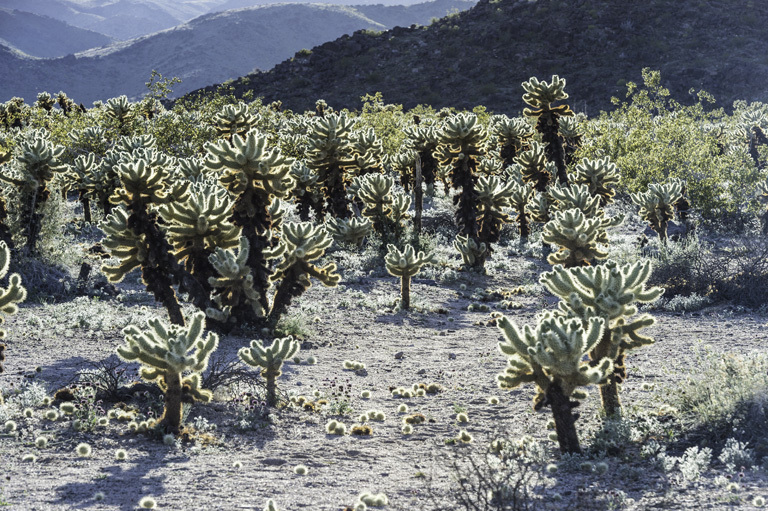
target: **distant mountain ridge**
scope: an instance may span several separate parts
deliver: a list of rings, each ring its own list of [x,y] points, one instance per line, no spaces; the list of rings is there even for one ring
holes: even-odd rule
[[[268,69],[299,51],[359,30],[382,31],[395,22],[405,25],[428,22],[430,18],[441,16],[452,10],[471,7],[474,2],[463,0],[436,0],[420,6],[399,7],[367,6],[365,14],[353,7],[323,4],[274,4],[203,15],[179,26],[133,40],[125,41],[56,59],[35,60],[22,58],[8,48],[0,49],[0,102],[17,95],[33,102],[38,92],[47,91],[53,93],[63,90],[74,99],[85,104],[124,94],[135,98],[146,92],[145,83],[154,69],[167,77],[178,76],[184,81],[173,88],[176,94],[181,94],[210,84],[241,76],[256,69]],[[380,23],[375,18],[379,12],[386,21]]]
[[[572,107],[590,112],[611,108],[610,97],[624,95],[626,80],[641,81],[641,68],[660,69],[663,85],[670,88],[675,97],[684,100],[690,87],[712,92],[719,104],[728,107],[736,99],[768,101],[768,2],[750,2],[748,11],[741,0],[645,0],[639,3],[622,0],[481,0],[473,9],[444,18],[428,27],[396,28],[382,34],[358,33],[313,48],[311,53],[286,60],[269,71],[250,74],[233,83],[238,94],[251,90],[268,101],[281,100],[285,107],[300,110],[312,108],[316,99],[323,98],[333,107],[359,107],[361,94],[380,91],[386,101],[412,107],[419,103],[467,108],[482,104],[498,112],[517,113],[523,109],[521,83],[533,75],[548,80],[553,73],[565,77]]]
[[[18,50],[31,56],[43,58],[55,58],[111,43],[112,39],[102,34],[69,25],[62,21],[45,16],[22,11],[0,8],[0,43]]]

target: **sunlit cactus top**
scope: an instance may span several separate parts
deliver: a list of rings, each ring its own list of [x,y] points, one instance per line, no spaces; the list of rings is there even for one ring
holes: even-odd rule
[[[258,120],[258,116],[251,113],[247,104],[241,102],[236,105],[225,105],[214,117],[213,121],[219,135],[229,139],[235,135],[243,135],[253,128]]]
[[[572,115],[572,113],[567,105],[563,105],[556,107],[552,107],[552,103],[567,99],[569,96],[564,90],[567,81],[557,75],[553,75],[550,82],[540,81],[535,77],[531,77],[528,81],[522,83],[522,87],[526,92],[523,96],[523,100],[532,107],[524,109],[524,115],[534,116],[545,111],[556,111],[561,115]]]

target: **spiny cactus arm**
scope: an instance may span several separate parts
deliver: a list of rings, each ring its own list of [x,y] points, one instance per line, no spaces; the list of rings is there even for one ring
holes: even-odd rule
[[[113,210],[107,217],[101,226],[107,236],[102,242],[112,255],[120,260],[117,266],[103,265],[102,270],[111,282],[120,282],[130,271],[141,266],[146,259],[148,252],[143,236],[137,236],[128,226],[128,219],[130,215],[124,205]]]
[[[345,242],[360,245],[366,236],[370,235],[372,228],[372,222],[367,218],[352,217],[348,219],[338,219],[331,217],[326,222],[325,226],[327,230],[336,241]]]
[[[569,186],[553,186],[549,188],[549,192],[556,202],[557,209],[562,211],[575,208],[581,210],[586,217],[597,217],[600,211],[600,197],[591,195],[587,186],[582,184],[572,184]]]
[[[341,275],[335,272],[337,268],[336,263],[330,263],[324,267],[320,267],[311,264],[307,264],[305,269],[306,273],[320,281],[325,287],[334,287],[338,285],[341,280]]]
[[[567,267],[589,265],[593,260],[606,258],[609,253],[600,249],[597,244],[600,240],[602,232],[600,228],[600,220],[595,218],[586,219],[583,213],[577,209],[556,212],[553,218],[544,227],[542,234],[542,241],[562,247],[558,251],[548,256],[547,261],[551,264],[562,264]]]
[[[607,204],[613,201],[615,194],[615,187],[619,185],[620,179],[620,175],[617,170],[615,163],[611,162],[609,158],[605,157],[597,160],[592,160],[585,158],[576,166],[573,175],[574,182],[587,185],[591,194],[599,196],[602,204]]]
[[[286,336],[288,337],[275,339],[270,346],[265,348],[259,340],[252,340],[249,348],[241,348],[238,352],[238,356],[248,365],[255,367],[259,367],[267,371],[276,372],[275,376],[279,376],[281,367],[284,361],[296,355],[300,349],[300,343],[291,336]]]
[[[628,322],[623,319],[618,320],[613,329],[616,335],[620,336],[620,342],[615,343],[621,351],[626,351],[654,343],[654,339],[639,332],[642,329],[651,326],[655,323],[655,319],[647,314],[639,317],[635,318]]]
[[[139,203],[152,203],[161,204],[167,200],[168,192],[165,181],[165,174],[162,167],[151,167],[145,159],[139,159],[123,163],[119,163],[116,168],[122,187],[115,190],[114,194],[110,198],[110,202],[115,205],[122,204],[129,205]]]
[[[192,373],[182,379],[181,383],[185,394],[189,396],[196,401],[207,403],[211,401],[213,397],[213,392],[202,388],[202,379],[199,373]]]
[[[25,300],[27,294],[26,290],[22,285],[20,276],[14,273],[10,275],[8,287],[4,288],[0,288],[0,311],[6,315],[10,315],[16,313],[18,309],[17,304]],[[0,241],[0,278],[4,277],[8,270],[10,262],[10,251],[5,242]],[[5,329],[0,329],[0,339],[4,338],[6,334]],[[4,323],[4,317],[0,314],[0,324]]]

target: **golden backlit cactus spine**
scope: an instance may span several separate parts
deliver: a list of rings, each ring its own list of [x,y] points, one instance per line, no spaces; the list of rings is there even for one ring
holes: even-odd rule
[[[596,317],[590,319],[583,324],[580,319],[559,317],[547,312],[538,317],[535,329],[527,325],[521,330],[513,321],[502,315],[496,320],[505,340],[499,343],[499,349],[508,359],[506,370],[496,377],[500,388],[512,389],[524,383],[533,383],[537,386],[534,401],[534,410],[547,406],[551,408],[560,449],[564,453],[579,453],[581,450],[575,423],[579,416],[572,409],[579,405],[578,399],[585,397],[583,392],[577,387],[596,384],[604,380],[613,371],[611,358],[602,358],[594,365],[584,360],[585,354],[592,352],[603,336],[604,320]]]
[[[651,227],[659,236],[662,243],[666,243],[667,237],[667,229],[669,221],[674,220],[674,204],[682,198],[684,184],[681,179],[673,179],[666,183],[650,183],[647,192],[634,193],[630,195],[633,202],[640,207],[639,214]]]
[[[22,202],[20,223],[25,227],[26,244],[24,249],[29,253],[35,253],[43,221],[43,208],[51,193],[48,187],[53,180],[55,176],[66,170],[66,165],[61,161],[65,148],[51,142],[45,132],[35,131],[20,141],[14,167],[2,166],[0,173],[0,180],[7,182],[17,188]]]
[[[230,140],[236,135],[243,136],[255,126],[258,120],[258,116],[251,113],[247,104],[241,102],[235,105],[224,105],[220,111],[216,113],[213,119],[213,123],[219,137]]]
[[[18,309],[18,303],[23,302],[26,298],[26,290],[22,285],[20,276],[14,273],[10,275],[8,282],[8,286],[4,288],[0,288],[0,326],[5,322],[5,316],[15,314]],[[10,250],[4,242],[0,241],[0,279],[5,278],[9,268],[11,255]],[[0,327],[0,373],[4,372],[3,363],[5,359],[4,351],[6,346],[2,341],[7,335],[7,331]],[[0,404],[2,404],[2,396],[0,392]]]
[[[219,339],[215,333],[209,333],[204,339],[205,316],[201,311],[192,316],[187,327],[174,324],[168,324],[156,317],[147,321],[147,329],[143,330],[132,324],[123,330],[125,337],[125,344],[117,348],[117,355],[127,362],[137,362],[141,364],[140,375],[145,381],[157,383],[165,395],[165,407],[161,423],[167,433],[178,434],[182,420],[182,401],[184,397],[203,402],[210,402],[213,392],[201,388],[202,374],[207,367],[212,352],[217,348]]]
[[[564,90],[567,81],[557,75],[553,75],[550,82],[540,81],[534,76],[527,81],[522,83],[522,87],[527,92],[523,95],[523,99],[531,108],[524,108],[524,115],[537,118],[536,130],[540,133],[545,146],[546,159],[555,165],[558,182],[562,185],[568,185],[565,157],[562,140],[559,134],[559,118],[573,116],[573,112],[568,105],[553,106],[553,103],[567,99],[568,95]]]
[[[609,254],[598,246],[601,236],[602,229],[600,220],[596,218],[588,218],[578,209],[570,209],[563,211],[556,211],[551,219],[544,227],[542,234],[543,242],[559,247],[558,251],[551,254],[546,259],[552,265],[561,264],[566,267],[585,266],[593,264],[596,260],[605,259]]]
[[[249,348],[242,348],[237,352],[240,359],[249,366],[261,369],[261,374],[265,379],[267,404],[275,407],[278,403],[276,388],[276,379],[282,374],[281,369],[284,361],[292,358],[300,351],[300,343],[291,336],[286,337],[274,339],[270,346],[264,347],[260,340],[252,340]]]
[[[271,249],[272,241],[273,220],[270,207],[275,199],[288,197],[295,183],[290,175],[292,160],[284,156],[278,148],[268,148],[267,137],[252,131],[245,137],[236,135],[228,142],[222,140],[216,143],[209,143],[205,146],[207,151],[206,166],[211,170],[220,173],[220,182],[235,200],[230,221],[236,226],[242,228],[242,234],[248,241],[249,247],[247,264],[251,270],[254,281],[254,286],[260,297],[262,310],[269,310],[267,294],[269,286],[270,269],[267,264],[266,253]]]
[[[273,282],[278,282],[268,319],[268,327],[274,327],[293,299],[303,293],[311,286],[310,277],[314,277],[327,287],[336,287],[341,280],[341,276],[335,272],[337,267],[333,262],[323,267],[316,266],[313,261],[323,256],[327,248],[332,244],[333,240],[324,227],[302,222],[298,223],[286,222],[283,227],[280,245],[284,247],[282,259],[278,264],[271,278]]]
[[[410,308],[410,298],[411,278],[417,274],[424,265],[432,262],[432,256],[426,254],[422,251],[416,252],[413,246],[407,244],[402,251],[391,243],[388,247],[388,252],[385,257],[385,266],[388,272],[392,275],[401,279],[401,307],[406,310]]]
[[[664,291],[658,287],[645,287],[652,271],[650,262],[630,264],[619,266],[615,261],[609,261],[601,265],[589,267],[566,268],[561,265],[555,266],[552,271],[542,274],[539,281],[547,289],[560,298],[557,314],[565,317],[578,319],[585,325],[594,318],[601,318],[605,323],[604,333],[599,342],[588,352],[593,363],[609,358],[613,363],[613,370],[600,389],[603,408],[607,416],[617,416],[621,414],[618,385],[626,377],[625,358],[628,351],[653,343],[653,339],[643,335],[639,331],[655,323],[650,315],[637,315],[637,304],[654,302]]]

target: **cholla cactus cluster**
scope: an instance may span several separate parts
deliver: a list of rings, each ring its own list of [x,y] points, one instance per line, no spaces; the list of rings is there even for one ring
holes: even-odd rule
[[[402,250],[391,244],[388,247],[388,252],[385,258],[385,265],[388,272],[392,275],[401,279],[401,307],[404,309],[410,309],[410,296],[411,278],[416,275],[423,265],[431,263],[432,257],[419,250],[418,255],[412,245],[408,245]]]
[[[633,194],[631,196],[632,201],[640,207],[639,214],[651,227],[659,236],[662,242],[666,242],[667,236],[667,229],[669,222],[674,219],[674,206],[683,196],[684,183],[678,179],[673,179],[666,183],[651,183],[646,192]]]

